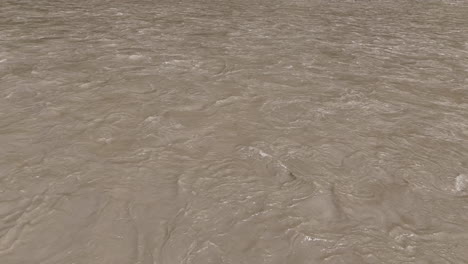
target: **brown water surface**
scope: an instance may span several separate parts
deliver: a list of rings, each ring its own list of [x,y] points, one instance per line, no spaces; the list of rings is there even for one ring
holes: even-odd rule
[[[0,264],[257,264],[468,263],[468,1],[445,0],[348,1],[284,0],[105,1],[0,0]]]

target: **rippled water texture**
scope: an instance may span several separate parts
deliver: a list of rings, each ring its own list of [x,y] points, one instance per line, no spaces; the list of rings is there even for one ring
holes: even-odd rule
[[[0,6],[0,264],[225,264],[468,263],[468,1],[433,0],[359,1],[275,0],[138,1],[2,0]]]

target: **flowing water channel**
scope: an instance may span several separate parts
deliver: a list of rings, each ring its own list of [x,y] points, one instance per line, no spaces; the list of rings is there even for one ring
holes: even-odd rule
[[[468,1],[368,0],[194,0],[190,1],[82,0],[0,0],[0,264],[259,264],[468,263]]]

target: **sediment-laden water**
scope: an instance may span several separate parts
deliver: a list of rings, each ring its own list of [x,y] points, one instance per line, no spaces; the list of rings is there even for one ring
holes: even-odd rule
[[[468,263],[468,1],[379,1],[271,0],[139,1],[1,0],[0,5],[0,264],[257,264]]]

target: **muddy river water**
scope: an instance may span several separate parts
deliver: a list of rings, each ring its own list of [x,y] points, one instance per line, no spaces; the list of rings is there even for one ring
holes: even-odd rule
[[[205,0],[181,1],[83,0],[0,0],[0,264],[255,264],[468,263],[468,1],[444,0],[354,0]]]

